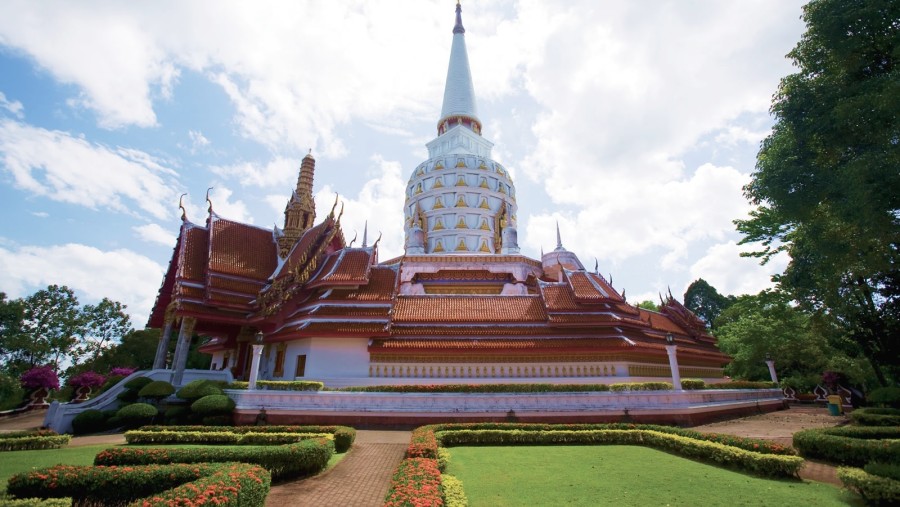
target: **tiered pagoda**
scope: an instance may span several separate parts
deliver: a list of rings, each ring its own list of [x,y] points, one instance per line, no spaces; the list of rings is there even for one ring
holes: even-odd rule
[[[316,225],[312,190],[315,162],[310,154],[302,160],[297,186],[287,203],[284,228],[264,229],[219,217],[211,206],[205,224],[191,223],[186,215],[149,324],[164,329],[155,367],[165,367],[167,342],[178,328],[178,344],[172,366],[178,384],[193,334],[208,338],[199,350],[212,355],[212,369],[230,369],[237,378],[249,376],[251,344],[264,344],[259,376],[276,380],[312,379],[334,386],[404,383],[517,382],[605,383],[672,379],[666,348],[668,342],[676,344],[681,376],[721,382],[728,357],[720,352],[702,322],[669,294],[657,313],[630,305],[597,270],[587,271],[575,254],[564,249],[557,230],[557,247],[536,260],[520,254],[517,238],[516,191],[508,170],[491,158],[492,143],[483,137],[467,55],[460,7],[458,3],[441,116],[437,123],[437,137],[427,144],[429,159],[413,170],[407,187],[404,208],[406,243],[404,256],[379,262],[378,243],[355,246],[346,242],[337,205]]]

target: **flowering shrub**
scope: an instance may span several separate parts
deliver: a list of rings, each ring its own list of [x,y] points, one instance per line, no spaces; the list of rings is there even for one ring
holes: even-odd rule
[[[102,375],[93,371],[86,371],[72,377],[68,381],[68,385],[78,388],[79,387],[87,387],[92,388],[102,386],[105,381],[105,377]]]
[[[323,438],[317,438],[280,446],[215,447],[197,448],[138,448],[118,447],[106,449],[95,456],[94,464],[107,466],[140,465],[175,463],[241,462],[260,466],[268,470],[272,478],[277,480],[314,474],[324,469],[334,452],[333,441]]]
[[[52,367],[48,366],[38,366],[27,371],[20,376],[20,384],[27,389],[38,389],[59,390],[59,380],[58,376]]]
[[[427,458],[412,458],[403,460],[398,466],[391,480],[389,491],[385,499],[384,507],[436,507],[444,505],[441,484],[441,476],[436,460]]]
[[[126,377],[130,375],[136,371],[136,368],[128,367],[115,367],[109,370],[109,376],[115,376]]]
[[[257,466],[238,463],[213,464],[209,463],[192,464],[156,465],[124,467],[80,466],[60,465],[15,475],[8,481],[7,494],[19,498],[53,498],[72,497],[74,505],[123,505],[145,498],[136,505],[148,506],[161,505],[192,505],[263,506],[271,481],[269,472]]]
[[[297,442],[308,439],[323,438],[333,439],[333,435],[320,433],[307,433],[291,432],[283,433],[261,432],[250,432],[240,433],[200,431],[188,432],[152,431],[132,430],[125,433],[126,442],[133,445],[170,444],[253,445],[280,445]]]

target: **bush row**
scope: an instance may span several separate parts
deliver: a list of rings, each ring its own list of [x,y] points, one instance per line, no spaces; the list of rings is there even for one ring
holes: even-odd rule
[[[154,465],[130,467],[77,466],[61,465],[16,475],[8,479],[7,494],[20,498],[58,498],[71,497],[75,505],[102,505],[109,507],[132,505],[152,506],[175,505],[196,505],[213,504],[231,506],[263,506],[272,479],[266,470],[257,466],[238,463],[212,464],[211,463],[192,464]]]
[[[16,499],[0,498],[0,507],[71,507],[72,504],[71,499],[67,498],[47,499],[38,498]]]
[[[406,456],[413,457],[417,456],[435,458],[439,444],[434,432],[453,430],[487,430],[492,429],[503,430],[542,431],[581,431],[641,429],[661,432],[698,440],[714,442],[762,454],[795,455],[795,451],[790,447],[766,440],[711,433],[703,433],[683,428],[655,425],[641,425],[620,423],[602,424],[566,424],[504,423],[455,423],[423,426],[413,431],[410,445]]]
[[[314,474],[324,469],[334,452],[334,444],[330,439],[318,438],[280,446],[267,446],[188,448],[161,448],[139,449],[120,447],[107,449],[95,455],[94,464],[99,466],[142,465],[169,463],[207,463],[238,462],[258,465],[269,471],[273,480],[293,478]]]
[[[269,426],[212,427],[184,425],[185,426],[145,426],[139,429],[144,432],[204,432],[208,434],[215,432],[227,432],[236,434],[253,433],[307,433],[330,434],[334,435],[335,451],[341,453],[345,452],[351,447],[356,435],[356,431],[353,427],[331,425],[325,426],[310,425],[298,426],[275,425]]]
[[[445,505],[442,497],[441,476],[437,460],[426,458],[412,458],[403,460],[398,466],[393,474],[383,507],[436,507]]]
[[[321,382],[315,381],[281,381],[259,380],[256,382],[257,388],[261,389],[291,391],[321,391],[325,385]],[[249,382],[243,381],[234,381],[226,386],[227,389],[248,389]]]
[[[900,409],[888,408],[859,408],[849,414],[851,421],[855,424],[863,426],[900,426]]]
[[[386,392],[409,393],[533,393],[556,392],[609,392],[673,390],[673,385],[669,382],[642,382],[638,383],[592,384],[550,384],[540,383],[508,384],[447,384],[358,386],[330,389],[328,390],[351,392]],[[683,379],[682,386],[686,390],[709,389],[768,389],[777,386],[771,382],[759,382],[737,381],[714,384],[707,384],[701,379]]]
[[[606,430],[579,431],[467,430],[455,430],[438,432],[436,436],[441,445],[449,446],[460,445],[606,445],[638,445],[651,447],[686,457],[737,468],[760,475],[775,476],[795,476],[804,461],[801,457],[757,453],[722,444],[651,430],[637,429],[615,430]]]
[[[316,438],[322,438],[333,439],[333,435],[329,433],[295,433],[249,432],[243,433],[199,431],[187,432],[131,430],[125,433],[125,439],[130,444],[138,445],[159,444],[194,444],[217,445],[280,445],[298,442],[304,440]]]
[[[55,449],[67,446],[72,436],[68,435],[59,435],[55,434],[49,435],[40,435],[34,434],[15,437],[6,437],[0,438],[0,451],[36,450],[49,449]]]
[[[845,426],[847,427],[823,428],[802,430],[793,435],[793,446],[804,456],[846,465],[863,466],[870,462],[893,463],[900,463],[900,426],[886,427]]]
[[[847,488],[855,491],[866,500],[866,504],[883,505],[900,505],[900,481],[892,478],[875,475],[858,468],[839,467],[837,471],[838,477]]]
[[[441,474],[441,481],[444,504],[447,507],[468,507],[468,500],[465,494],[463,486],[461,481],[452,475]]]
[[[47,429],[39,429],[37,430],[27,430],[4,432],[0,432],[0,441],[7,439],[14,439],[23,437],[46,436],[55,436],[59,435],[55,431]]]

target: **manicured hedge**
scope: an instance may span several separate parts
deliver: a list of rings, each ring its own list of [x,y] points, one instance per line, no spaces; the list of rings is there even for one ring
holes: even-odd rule
[[[4,433],[0,433],[0,451],[36,450],[49,449],[55,449],[67,446],[72,436],[68,435],[60,435],[51,430],[30,430],[28,431],[19,431]]]
[[[462,482],[457,478],[451,475],[441,474],[441,481],[444,504],[447,507],[468,507],[468,500],[465,494]]]
[[[139,429],[143,431],[164,432],[202,432],[211,433],[228,432],[237,434],[250,433],[307,433],[334,434],[335,452],[344,453],[351,447],[356,435],[356,431],[353,427],[341,426],[318,426],[314,425],[296,426],[275,425],[271,426],[252,426],[220,427],[214,428],[203,426],[196,426],[184,425],[182,426],[145,426]]]
[[[135,445],[170,444],[242,445],[281,445],[316,438],[325,438],[332,439],[333,435],[329,433],[309,433],[287,432],[282,433],[262,432],[248,432],[244,433],[197,431],[190,432],[152,431],[133,430],[125,433],[126,442]]]
[[[796,432],[793,437],[793,446],[805,457],[814,458],[845,465],[863,466],[871,462],[900,463],[900,427],[873,427],[847,426],[844,427],[809,429]]]
[[[865,499],[867,504],[876,505],[900,505],[900,481],[891,478],[874,475],[858,468],[839,467],[837,471],[838,477],[847,488],[856,491]]]
[[[77,414],[72,420],[73,434],[78,435],[100,431],[104,429],[107,417],[102,411],[95,409],[89,409]]]
[[[150,382],[139,390],[138,397],[160,399],[165,398],[175,393],[175,389],[173,385],[166,381],[159,380]]]
[[[152,422],[155,417],[159,414],[158,409],[152,405],[145,403],[135,403],[125,406],[118,410],[116,416],[124,426],[131,428],[135,428]]]
[[[389,490],[384,503],[384,507],[438,507],[444,505],[442,495],[441,476],[436,459],[426,458],[413,458],[403,460],[397,468],[391,479]]]
[[[534,393],[557,392],[613,392],[673,390],[673,385],[669,382],[639,382],[637,383],[591,384],[555,384],[533,383],[498,384],[445,384],[357,386],[338,388],[327,390],[350,392],[384,392],[407,393]],[[682,386],[686,390],[708,389],[768,389],[776,387],[773,382],[756,382],[738,381],[713,384],[706,384],[702,379],[683,379]]]
[[[220,394],[224,394],[221,386],[216,382],[204,379],[198,379],[187,384],[180,388],[176,393],[176,397],[186,400],[193,401],[208,395]]]
[[[790,447],[766,440],[711,433],[702,433],[687,429],[668,426],[615,423],[607,424],[578,424],[494,423],[454,423],[422,426],[414,430],[407,453],[407,457],[424,457],[437,458],[438,441],[435,436],[435,432],[454,430],[509,430],[532,431],[581,431],[641,429],[667,433],[693,439],[714,442],[762,454],[795,455],[795,451]]]
[[[773,476],[795,476],[804,462],[801,457],[758,453],[714,442],[704,441],[678,435],[650,430],[638,429],[608,430],[578,431],[468,430],[452,430],[435,433],[438,440],[443,446],[470,445],[642,445],[674,453],[681,456],[738,468],[760,475]]]
[[[258,389],[264,388],[270,390],[301,391],[321,391],[325,385],[321,382],[315,381],[282,381],[258,380],[256,383]],[[249,383],[245,381],[235,381],[228,385],[226,389],[248,389]]]
[[[851,421],[855,424],[863,426],[900,426],[900,409],[890,408],[861,408],[855,410],[849,414]]]
[[[0,498],[0,507],[71,507],[72,503],[70,499],[66,498],[52,499],[30,498],[26,499],[10,499]]]
[[[75,505],[103,505],[109,507],[132,505],[150,506],[177,505],[200,505],[211,504],[231,506],[263,506],[269,490],[271,479],[269,473],[261,467],[239,463],[199,463],[193,464],[155,465],[128,467],[79,466],[61,465],[16,475],[9,479],[7,493],[11,496],[21,498],[58,498],[71,497]]]
[[[324,469],[334,452],[334,445],[331,440],[323,438],[315,438],[291,444],[276,446],[266,446],[187,448],[148,448],[139,449],[120,447],[106,449],[95,456],[94,464],[106,466],[125,465],[143,465],[163,463],[183,463],[236,462],[256,464],[268,470],[273,480],[293,478],[314,474]]]

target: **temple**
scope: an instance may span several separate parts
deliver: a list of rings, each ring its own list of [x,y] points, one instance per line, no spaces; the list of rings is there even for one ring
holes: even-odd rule
[[[249,377],[253,346],[262,352],[258,378],[278,380],[311,379],[333,386],[425,383],[532,382],[561,383],[606,383],[673,379],[666,347],[676,345],[679,376],[720,382],[729,357],[721,353],[702,321],[669,294],[657,313],[632,306],[597,269],[587,270],[575,254],[566,250],[557,230],[556,248],[535,260],[521,254],[518,244],[516,191],[508,170],[490,158],[493,144],[483,137],[467,53],[461,8],[457,3],[443,103],[435,138],[427,144],[428,158],[411,172],[404,203],[405,255],[389,260],[379,260],[377,240],[369,245],[366,233],[358,246],[346,243],[337,200],[328,215],[316,224],[313,192],[315,161],[311,154],[302,159],[298,182],[287,203],[283,228],[261,228],[220,217],[210,204],[205,223],[193,223],[183,214],[179,236],[148,324],[163,330],[154,368],[166,368],[168,343],[177,329],[178,344],[170,365],[179,385],[192,336],[206,337],[200,350],[212,356],[212,370],[230,369],[236,378]]]

